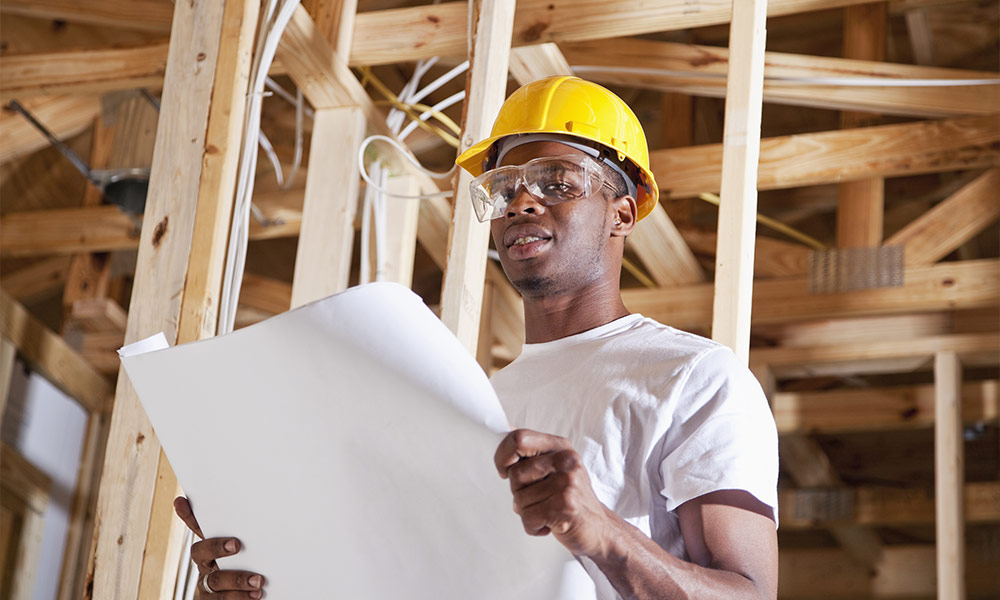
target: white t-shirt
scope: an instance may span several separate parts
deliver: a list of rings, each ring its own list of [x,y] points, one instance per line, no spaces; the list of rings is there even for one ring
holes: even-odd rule
[[[777,511],[777,427],[758,381],[728,348],[710,340],[666,326],[635,313],[596,328],[551,342],[524,345],[521,355],[491,379],[512,426],[563,436],[570,441],[588,470],[597,497],[612,510],[651,537],[670,554],[689,561],[674,510],[684,502],[716,490],[743,489]],[[620,598],[594,563],[584,558],[581,562],[596,585],[595,599]]]

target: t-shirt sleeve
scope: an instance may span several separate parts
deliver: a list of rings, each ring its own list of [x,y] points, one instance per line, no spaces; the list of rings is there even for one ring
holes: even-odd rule
[[[744,490],[772,508],[777,523],[778,444],[775,422],[765,396],[758,382],[748,368],[739,362],[728,348],[720,346],[702,353],[693,364],[674,402],[671,427],[665,435],[659,466],[662,485],[660,492],[666,501],[667,510],[672,511],[685,502],[711,492],[721,490]]]

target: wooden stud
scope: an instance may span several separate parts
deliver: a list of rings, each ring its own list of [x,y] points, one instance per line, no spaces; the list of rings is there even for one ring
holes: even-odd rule
[[[1000,261],[993,259],[944,263],[929,267],[909,267],[904,272],[904,285],[900,287],[853,291],[834,294],[810,294],[808,278],[802,277],[757,281],[754,287],[754,309],[752,320],[754,324],[767,324],[835,318],[855,317],[938,310],[955,310],[998,306],[1000,302]],[[682,329],[707,329],[712,317],[710,310],[713,286],[708,283],[667,289],[625,289],[622,293],[626,306],[649,317]]]
[[[566,59],[556,44],[550,42],[541,44],[520,47],[511,49],[509,67],[511,76],[522,86],[539,79],[559,75],[570,75],[574,74]]]
[[[0,479],[4,509],[8,508],[11,504],[18,505],[21,521],[13,571],[8,592],[10,600],[28,600],[32,598],[37,573],[36,569],[42,548],[42,538],[45,527],[44,515],[49,501],[51,479],[22,457],[14,448],[3,442],[0,446]]]
[[[407,199],[388,197],[385,238],[386,244],[385,269],[380,275],[382,280],[395,282],[411,288],[416,247],[419,212],[419,201]],[[400,195],[411,196],[419,194],[418,182],[408,174],[388,178],[387,189]]]
[[[994,168],[987,171],[886,240],[885,245],[904,245],[904,260],[906,265],[927,265],[937,262],[964,244],[1000,218],[1000,203],[996,197],[1000,186],[1000,168]]]
[[[872,247],[880,244],[883,236],[884,190],[884,180],[878,177],[840,183],[837,213],[837,247]],[[851,6],[844,8],[844,58],[880,61],[885,57],[887,2]],[[876,122],[873,114],[846,111],[841,114],[841,125],[845,128],[865,126]]]
[[[730,36],[730,53],[740,58],[731,62],[726,95],[726,110],[722,160],[721,197],[718,226],[719,234],[716,261],[712,338],[730,347],[742,363],[748,358],[757,198],[756,188],[759,152],[767,4],[765,0],[744,1],[734,0]]]
[[[473,209],[468,187],[472,177],[461,168],[452,183],[455,194],[454,215],[449,235],[447,259],[441,298],[441,319],[472,354],[476,353],[490,225],[478,222]],[[514,3],[501,0],[473,0],[474,26],[464,109],[464,119],[459,151],[463,151],[488,135],[505,96],[511,37],[514,18]]]
[[[309,175],[306,185],[302,225],[295,265],[291,304],[293,308],[346,289],[350,272],[354,233],[354,219],[357,208],[359,187],[357,155],[365,130],[365,118],[360,108],[318,109],[315,114],[309,158]]]
[[[210,160],[213,153],[238,153],[239,144],[220,147],[208,143],[221,123],[213,124],[209,118],[244,120],[231,104],[214,106],[213,99],[224,96],[223,88],[240,96],[233,80],[239,80],[231,65],[246,64],[254,35],[241,35],[243,17],[253,21],[259,12],[251,0],[230,0],[225,3],[199,1],[176,3],[152,173],[149,188],[126,338],[129,343],[162,330],[170,341],[179,342],[178,332],[182,303],[209,304],[205,298],[184,297],[194,235],[214,235],[215,227],[197,226],[198,208],[190,199],[207,200],[198,194],[202,184],[222,175],[204,172],[204,168],[221,169],[226,160]],[[98,500],[95,537],[88,570],[94,597],[111,600],[134,598],[139,590],[144,555],[155,555],[166,539],[150,539],[146,545],[161,448],[126,376],[118,378],[118,388]],[[154,565],[147,560],[145,570],[154,577],[162,575],[170,563]],[[220,189],[213,202],[224,202],[234,191]]]
[[[934,360],[935,414],[935,495],[936,517],[937,579],[938,597],[953,600],[963,600],[966,594],[965,583],[965,528],[963,510],[964,453],[962,419],[962,366],[955,351],[941,351],[936,354]]]
[[[6,407],[10,391],[14,369],[16,362],[17,348],[15,344],[5,336],[0,336],[0,420],[2,420]]]
[[[316,23],[317,30],[332,44],[339,55],[345,59],[349,56],[353,39],[354,23],[357,11],[357,0],[304,0],[303,5]]]

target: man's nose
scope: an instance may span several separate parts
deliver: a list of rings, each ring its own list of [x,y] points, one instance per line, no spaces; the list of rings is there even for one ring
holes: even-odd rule
[[[534,196],[529,192],[526,186],[522,184],[518,188],[514,198],[508,205],[505,213],[507,217],[513,217],[519,214],[540,214],[544,212],[545,206]]]

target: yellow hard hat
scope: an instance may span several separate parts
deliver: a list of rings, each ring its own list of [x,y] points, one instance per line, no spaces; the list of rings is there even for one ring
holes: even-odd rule
[[[637,173],[637,218],[642,219],[652,211],[658,199],[658,189],[649,166],[648,148],[642,127],[631,109],[616,95],[600,85],[571,76],[556,76],[535,81],[519,88],[502,105],[489,138],[481,141],[470,147],[457,158],[456,163],[475,177],[482,173],[490,156],[490,150],[497,141],[508,136],[523,134],[557,134],[595,142],[616,154],[618,161],[631,163]]]

